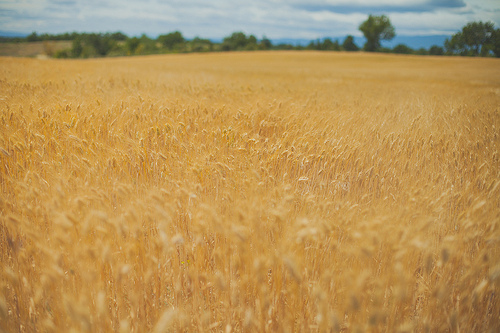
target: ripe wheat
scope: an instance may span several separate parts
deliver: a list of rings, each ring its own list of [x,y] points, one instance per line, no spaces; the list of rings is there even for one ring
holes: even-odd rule
[[[0,331],[174,332],[181,331],[241,332],[328,331],[420,331],[479,332],[500,330],[500,163],[499,159],[500,97],[500,63],[495,59],[413,57],[336,53],[258,53],[202,54],[64,61],[0,58]]]

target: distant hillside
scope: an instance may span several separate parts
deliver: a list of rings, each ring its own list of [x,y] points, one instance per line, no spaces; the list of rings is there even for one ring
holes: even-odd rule
[[[15,37],[24,38],[28,36],[28,34],[18,32],[4,31],[0,31],[0,37],[9,37],[13,38]]]
[[[434,45],[443,46],[446,39],[452,36],[444,35],[418,36],[400,36],[396,35],[394,39],[389,42],[384,41],[382,44],[387,47],[393,48],[395,46],[399,44],[404,44],[414,49],[425,48],[427,49]],[[363,42],[364,45],[364,38],[360,38]]]
[[[414,36],[400,36],[396,35],[394,39],[390,41],[383,41],[382,46],[391,48],[399,44],[404,44],[414,49],[425,48],[427,49],[434,45],[443,46],[446,38],[451,38],[447,35]],[[283,38],[281,39],[272,39],[273,44],[277,45],[282,44],[289,44],[295,46],[306,46],[312,41],[308,39],[303,39]],[[360,48],[364,45],[366,41],[364,37],[354,37],[354,41]],[[347,36],[341,36],[339,37],[324,37],[334,40],[338,40],[341,44]],[[321,41],[325,38],[320,38]]]

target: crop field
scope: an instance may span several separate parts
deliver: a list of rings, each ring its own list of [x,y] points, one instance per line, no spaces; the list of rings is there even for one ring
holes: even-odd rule
[[[11,43],[0,43],[0,56],[32,57],[44,57],[53,56],[57,51],[61,51],[65,49],[70,49],[72,45],[71,42],[65,41],[46,41],[44,42],[33,42]]]
[[[500,332],[500,61],[496,59],[402,56],[378,54],[313,52],[191,54],[85,60],[45,60],[0,57],[0,332],[385,332]]]

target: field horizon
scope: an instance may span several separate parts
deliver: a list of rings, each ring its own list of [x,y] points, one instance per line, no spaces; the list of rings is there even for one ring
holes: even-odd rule
[[[172,332],[182,331],[219,332],[414,332],[494,332],[500,330],[500,131],[500,59],[309,51],[266,51],[262,52],[198,53],[76,60],[64,60],[0,57],[0,330],[9,332],[62,331],[115,332]]]

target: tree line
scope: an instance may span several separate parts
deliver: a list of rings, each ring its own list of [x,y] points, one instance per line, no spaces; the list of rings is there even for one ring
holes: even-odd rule
[[[399,44],[392,48],[382,47],[381,42],[385,40],[391,40],[396,36],[395,29],[386,15],[377,16],[369,15],[366,21],[362,22],[359,27],[366,40],[365,44],[361,47],[356,44],[352,35],[346,36],[342,42],[328,38],[312,40],[307,46],[287,44],[274,44],[265,36],[259,40],[253,35],[247,35],[242,32],[235,32],[224,38],[220,43],[198,37],[188,40],[178,31],[160,35],[155,39],[144,34],[139,37],[129,37],[121,32],[107,33],[83,33],[43,34],[39,35],[35,32],[24,38],[0,37],[0,42],[69,41],[73,42],[70,49],[55,52],[52,56],[59,58],[85,58],[111,56],[142,55],[170,53],[271,50],[310,50],[333,51],[355,51],[380,52],[404,54],[433,55],[490,56],[500,57],[500,29],[495,29],[494,24],[490,22],[470,22],[458,32],[446,40],[443,46],[434,45],[429,48],[413,49],[404,44]]]

